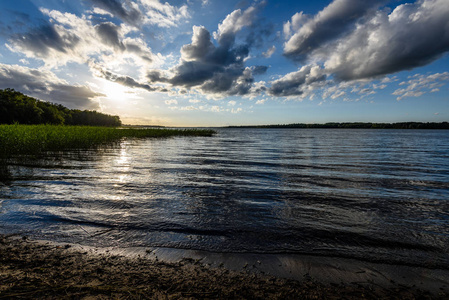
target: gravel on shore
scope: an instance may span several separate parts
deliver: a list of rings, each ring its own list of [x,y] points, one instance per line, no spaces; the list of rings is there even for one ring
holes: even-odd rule
[[[144,256],[130,257],[108,254],[97,254],[68,245],[35,241],[16,235],[0,235],[0,299],[211,299],[449,299],[449,293],[442,289],[437,295],[423,290],[399,285],[387,288],[374,285],[345,282],[338,284],[324,284],[309,276],[304,276],[303,280],[284,279],[262,274],[254,274],[247,270],[233,271],[221,267],[215,268],[192,259],[183,259],[173,264]]]

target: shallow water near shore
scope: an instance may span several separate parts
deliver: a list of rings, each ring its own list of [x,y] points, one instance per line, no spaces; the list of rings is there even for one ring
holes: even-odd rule
[[[103,150],[79,150],[45,154],[39,157],[21,157],[9,160],[0,170],[0,233],[24,233],[34,238],[104,247],[161,247],[218,252],[259,253],[283,253],[355,258],[361,260],[436,268],[449,269],[449,131],[426,130],[278,129],[219,129],[215,137],[182,137],[162,139],[128,140]]]

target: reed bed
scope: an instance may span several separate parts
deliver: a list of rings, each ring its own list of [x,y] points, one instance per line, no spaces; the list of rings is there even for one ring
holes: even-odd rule
[[[187,129],[134,128],[119,128],[103,127],[81,126],[47,125],[17,125],[0,125],[0,156],[7,156],[17,154],[33,154],[45,151],[57,151],[69,149],[82,149],[91,148],[119,141],[124,138],[157,138],[177,136],[212,136],[215,132],[211,130]]]

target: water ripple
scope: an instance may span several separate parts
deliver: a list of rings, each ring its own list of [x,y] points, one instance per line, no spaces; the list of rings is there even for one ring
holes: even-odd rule
[[[71,151],[45,154],[38,158],[21,157],[3,164],[0,169],[0,230],[4,232],[26,232],[37,237],[97,245],[158,246],[231,252],[292,253],[353,257],[361,259],[442,268],[449,268],[449,136],[449,131],[380,130],[219,129],[219,134],[211,138],[179,138],[124,141],[120,146],[99,151]]]

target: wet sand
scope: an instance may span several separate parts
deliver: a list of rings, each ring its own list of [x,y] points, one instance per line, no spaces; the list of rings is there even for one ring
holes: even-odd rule
[[[187,299],[388,299],[449,299],[449,283],[448,271],[444,270],[366,263],[348,259],[290,255],[228,254],[158,248],[95,248],[79,245],[61,244],[50,242],[29,240],[19,235],[8,236],[2,235],[0,239],[0,299]]]

